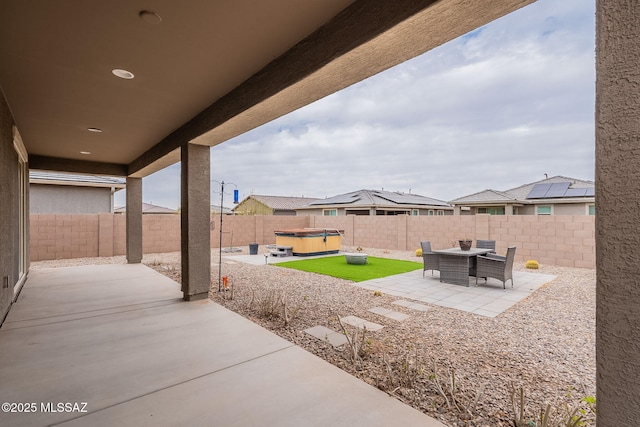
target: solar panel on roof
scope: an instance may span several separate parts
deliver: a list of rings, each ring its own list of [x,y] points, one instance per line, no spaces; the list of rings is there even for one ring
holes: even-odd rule
[[[536,184],[534,186],[526,197],[527,199],[531,199],[544,198],[545,195],[547,191],[551,188],[551,184]]]
[[[564,197],[582,197],[586,196],[586,195],[588,188],[571,188],[567,189],[564,195]]]
[[[536,198],[543,198],[547,191],[550,187],[550,184],[536,184],[534,186],[526,197],[527,199]]]
[[[563,182],[559,183],[553,183],[550,188],[545,195],[544,198],[559,198],[564,197],[565,192],[566,192],[569,187],[570,183],[568,182]]]
[[[559,183],[545,184],[536,184],[525,198],[528,199],[545,199],[569,197],[593,197],[595,194],[595,190],[593,187],[575,188],[569,188],[571,184],[570,182],[557,182]]]
[[[546,190],[542,191],[536,191],[532,190],[526,197],[528,199],[533,199],[544,198],[545,194],[546,194]]]
[[[550,189],[552,184],[548,183],[544,184],[537,184],[533,187],[532,191],[535,190],[541,191],[544,190],[545,192],[549,190]]]
[[[312,205],[344,204],[355,203],[361,199],[357,195],[349,194],[340,195],[333,197],[316,201],[309,204]]]

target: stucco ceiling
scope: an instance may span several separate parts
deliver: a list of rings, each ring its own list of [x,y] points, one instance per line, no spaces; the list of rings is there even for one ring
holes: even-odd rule
[[[149,165],[165,156],[164,164],[176,161],[175,150],[187,140],[211,146],[425,51],[530,2],[526,0],[499,0],[473,7],[463,0],[421,1],[284,0],[227,0],[152,1],[128,0],[90,2],[85,0],[3,0],[0,4],[0,85],[30,158],[69,160],[77,172],[90,162],[120,166],[130,174],[153,171]],[[132,72],[134,79],[117,78],[111,71],[120,68]]]

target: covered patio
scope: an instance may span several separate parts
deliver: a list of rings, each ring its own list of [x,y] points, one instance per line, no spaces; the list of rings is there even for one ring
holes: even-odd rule
[[[106,417],[133,404],[206,380],[216,368],[190,372],[204,360],[204,348],[230,349],[221,329],[217,342],[201,347],[202,334],[188,341],[189,330],[206,330],[215,311],[206,299],[210,284],[210,148],[435,47],[528,4],[534,0],[501,0],[478,2],[421,0],[304,2],[275,1],[247,3],[194,1],[187,7],[178,2],[158,2],[158,10],[147,10],[143,3],[19,1],[0,2],[0,187],[3,191],[0,206],[0,319],[5,319],[0,334],[2,386],[8,399],[62,398],[65,387],[75,394],[69,398],[93,398],[102,405],[86,417]],[[596,200],[598,421],[600,425],[633,425],[640,416],[638,405],[628,405],[640,397],[639,279],[637,274],[640,180],[638,59],[640,55],[640,14],[627,2],[597,0],[596,41]],[[127,177],[127,261],[137,265],[142,259],[142,178],[180,160],[181,164],[181,222],[182,284],[169,304],[157,306],[156,289],[139,299],[126,297],[140,280],[130,277],[121,287],[123,305],[85,307],[82,300],[95,304],[117,288],[104,289],[98,269],[66,284],[78,294],[60,297],[58,308],[51,299],[36,297],[58,290],[29,271],[29,169],[35,169]],[[198,423],[194,415],[211,411],[236,417],[258,417],[267,414],[251,402],[251,411],[228,409],[223,386],[207,394],[184,390],[180,407],[142,402],[139,413],[148,415],[151,408]],[[108,390],[99,388],[118,377],[140,388],[145,382],[122,376],[146,368],[147,389],[127,394],[125,385]],[[275,398],[269,408],[279,412],[280,417],[260,418],[260,425],[277,418],[278,425],[296,422],[297,417]],[[41,424],[40,413],[20,418],[2,413],[0,423]],[[161,356],[172,345],[171,334],[184,345],[178,359]],[[185,317],[183,326],[172,315],[153,317],[164,309],[200,318],[198,323]],[[156,383],[161,390],[148,386],[173,369],[180,373],[175,382]],[[106,353],[112,356],[89,370],[79,365]],[[259,354],[235,362],[248,369],[262,359]],[[276,347],[263,357],[277,357],[297,350]],[[280,388],[294,368],[287,366],[279,380],[273,380]],[[306,390],[297,397],[310,404],[314,394]],[[365,414],[376,414],[378,408],[369,400]],[[223,374],[236,370],[232,364],[218,367]],[[120,397],[111,401],[100,397],[116,391]],[[80,386],[82,374],[94,376]],[[311,411],[323,413],[316,401]],[[134,362],[130,371],[120,369]],[[79,311],[61,309],[76,306]]]
[[[35,410],[0,414],[0,422],[5,426],[85,425],[200,425],[359,426],[414,425],[438,427],[442,424],[240,316],[208,300],[183,302],[179,284],[140,264],[121,264],[33,270],[18,301],[13,307],[0,332],[0,392],[4,402],[35,403]],[[58,411],[58,403],[71,404],[71,411]]]

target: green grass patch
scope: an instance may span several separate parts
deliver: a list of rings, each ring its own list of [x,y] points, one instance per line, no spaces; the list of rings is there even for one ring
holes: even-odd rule
[[[277,263],[277,266],[322,274],[357,282],[380,278],[412,271],[422,268],[423,264],[417,262],[374,257],[368,256],[367,260],[367,264],[359,265],[347,264],[345,257],[341,255],[328,257],[307,259]]]

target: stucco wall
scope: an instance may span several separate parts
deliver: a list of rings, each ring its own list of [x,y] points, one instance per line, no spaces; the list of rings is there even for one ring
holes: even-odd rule
[[[611,1],[597,0],[596,55],[597,68],[596,91],[596,145],[597,277],[597,311],[596,338],[598,426],[636,426],[640,419],[640,301],[640,232],[640,130],[640,15],[637,1]]]
[[[30,213],[78,214],[105,213],[112,213],[111,198],[111,188],[68,186],[51,185],[45,184],[30,184]]]
[[[587,215],[588,213],[587,204],[581,203],[575,203],[571,204],[558,204],[554,205],[554,215]]]
[[[19,247],[19,218],[18,203],[19,199],[18,166],[18,157],[13,146],[13,133],[12,129],[13,121],[12,117],[2,95],[0,95],[0,186],[2,197],[0,204],[0,322],[4,319],[13,298],[13,288],[18,279],[19,271],[18,259]]]

